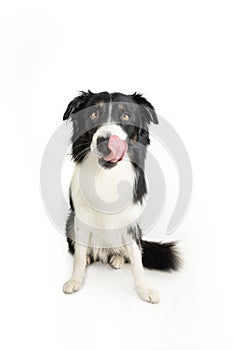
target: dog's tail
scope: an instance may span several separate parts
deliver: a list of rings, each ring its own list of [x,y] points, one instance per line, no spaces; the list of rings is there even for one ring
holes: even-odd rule
[[[175,242],[167,243],[162,243],[152,242],[140,240],[140,244],[142,249],[142,260],[143,266],[149,269],[155,269],[163,271],[167,271],[178,270],[181,265],[181,259],[178,251]]]

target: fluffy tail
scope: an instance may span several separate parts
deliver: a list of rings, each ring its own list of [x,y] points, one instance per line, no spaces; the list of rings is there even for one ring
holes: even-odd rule
[[[181,265],[181,259],[177,250],[175,242],[167,243],[161,243],[145,241],[141,240],[140,242],[142,249],[142,258],[143,266],[149,269],[155,269],[159,270],[164,271],[178,270]]]

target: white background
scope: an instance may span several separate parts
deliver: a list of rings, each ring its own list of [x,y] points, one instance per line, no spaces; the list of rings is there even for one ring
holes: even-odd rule
[[[232,31],[232,1],[22,1],[1,2],[1,166],[1,232],[0,251],[1,281],[0,316],[2,320],[0,340],[4,349],[66,349],[71,348],[94,349],[229,349],[232,339],[232,290],[230,284],[232,277],[232,182],[233,70]],[[161,303],[157,305],[143,303],[134,292],[129,265],[118,271],[96,263],[88,269],[83,289],[79,293],[69,296],[62,293],[62,285],[69,276],[72,260],[68,255],[65,239],[54,228],[46,215],[40,198],[39,181],[40,162],[47,142],[60,123],[67,104],[78,92],[89,88],[95,92],[105,90],[131,93],[135,91],[142,92],[154,104],[156,111],[174,126],[185,143],[192,161],[194,177],[194,191],[189,213],[172,238],[180,239],[185,261],[182,271],[172,274],[146,271],[153,286],[160,291]]]

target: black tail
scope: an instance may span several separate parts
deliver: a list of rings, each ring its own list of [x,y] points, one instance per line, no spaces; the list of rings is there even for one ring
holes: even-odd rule
[[[142,258],[143,266],[149,269],[155,269],[159,270],[164,271],[178,270],[181,265],[181,259],[178,252],[176,247],[175,242],[167,243],[161,243],[145,241],[141,240],[140,242],[142,249]]]

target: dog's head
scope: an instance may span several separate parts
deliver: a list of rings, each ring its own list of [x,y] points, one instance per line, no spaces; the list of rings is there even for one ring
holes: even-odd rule
[[[136,153],[142,153],[138,155],[145,158],[145,149],[150,143],[148,127],[151,122],[158,124],[158,120],[153,106],[140,94],[125,95],[120,93],[111,93],[106,92],[96,93],[89,92],[83,92],[77,97],[70,102],[64,114],[63,120],[71,119],[73,124],[72,149],[73,158],[77,162],[81,162],[89,152],[93,152],[98,158],[99,162],[103,167],[110,168],[114,166],[123,159],[127,151],[132,161]],[[141,151],[135,152],[137,145],[141,146]]]

